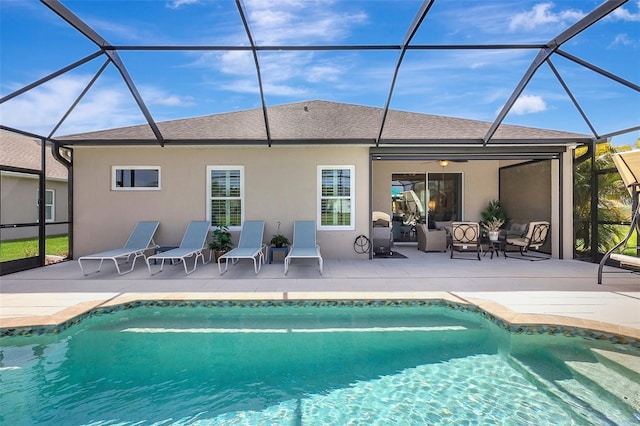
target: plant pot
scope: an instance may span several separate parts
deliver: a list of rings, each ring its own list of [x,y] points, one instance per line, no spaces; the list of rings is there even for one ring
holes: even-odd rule
[[[488,235],[490,240],[493,241],[498,241],[499,237],[500,231],[488,231]]]
[[[219,257],[220,257],[226,253],[228,252],[226,251],[214,251],[214,261],[217,262]]]

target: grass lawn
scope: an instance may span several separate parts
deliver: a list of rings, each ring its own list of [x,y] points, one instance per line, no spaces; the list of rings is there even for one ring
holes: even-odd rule
[[[38,238],[25,239],[5,241],[0,242],[0,261],[4,262],[38,255]],[[58,235],[56,236],[50,236],[46,238],[46,246],[45,251],[47,255],[67,256],[69,252],[68,235]]]
[[[637,232],[630,238],[628,242],[627,240],[626,246],[631,248],[626,249],[623,253],[628,255],[635,256],[637,255],[636,250],[633,248],[638,246],[638,241],[637,243],[638,236]]]

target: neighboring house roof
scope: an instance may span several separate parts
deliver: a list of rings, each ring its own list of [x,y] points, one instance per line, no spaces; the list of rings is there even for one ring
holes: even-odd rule
[[[41,143],[39,139],[0,129],[0,165],[20,168],[24,169],[41,170]],[[47,178],[66,180],[68,175],[66,168],[54,158],[49,147],[46,151],[46,174]]]
[[[343,103],[316,100],[268,107],[267,111],[271,140],[274,144],[309,143],[358,143],[373,144],[377,138],[383,118],[384,109]],[[267,136],[262,108],[176,120],[157,123],[166,143],[238,144],[247,143],[267,143]],[[492,123],[480,121],[408,112],[389,110],[379,144],[442,144],[481,143]],[[587,142],[592,139],[590,135],[502,124],[489,144],[521,143],[535,143],[566,144]],[[155,135],[147,124],[55,138],[61,142],[70,144],[79,143],[157,143]]]

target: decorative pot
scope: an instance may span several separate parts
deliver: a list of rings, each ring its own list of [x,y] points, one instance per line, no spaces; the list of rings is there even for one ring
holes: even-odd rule
[[[499,235],[499,231],[488,231],[488,235],[490,240],[493,241],[498,241]]]

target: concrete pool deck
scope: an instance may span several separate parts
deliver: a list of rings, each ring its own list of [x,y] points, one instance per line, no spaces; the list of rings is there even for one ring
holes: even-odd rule
[[[194,274],[186,276],[181,265],[167,266],[162,273],[150,276],[144,262],[138,263],[132,273],[119,277],[112,264],[105,263],[101,272],[83,276],[76,260],[0,277],[0,329],[15,329],[24,327],[58,325],[96,308],[150,300],[441,300],[474,305],[510,324],[527,325],[557,325],[604,332],[640,341],[640,276],[628,273],[605,273],[603,285],[596,285],[597,265],[573,260],[548,260],[534,262],[485,256],[482,261],[450,260],[447,253],[424,253],[416,250],[415,244],[395,248],[407,258],[399,259],[351,260],[325,259],[323,276],[318,273],[317,261],[293,261],[289,273],[285,277],[281,258],[263,266],[259,274],[254,274],[252,262],[242,260],[221,277],[215,264],[200,265]],[[609,272],[620,271],[614,268],[605,268]]]

